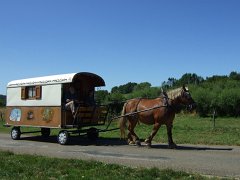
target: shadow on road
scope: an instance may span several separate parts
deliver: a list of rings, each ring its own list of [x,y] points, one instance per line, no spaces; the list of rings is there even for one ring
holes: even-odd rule
[[[204,147],[200,146],[202,147],[196,146],[188,146],[180,145],[178,146],[174,149],[179,150],[200,150],[204,151],[206,150],[221,151],[230,151],[234,149],[232,148],[226,148],[210,147]],[[156,144],[158,145],[152,145],[152,148],[167,149],[169,149],[168,145],[162,145]]]
[[[127,145],[127,143],[125,140],[121,140],[118,138],[103,138],[99,137],[96,141],[90,141],[87,137],[77,136],[71,136],[69,140],[68,146],[69,145],[76,145],[87,146],[91,145],[102,146],[108,146],[123,145]],[[21,137],[21,140],[34,141],[38,142],[42,142],[49,143],[58,144],[57,140],[57,136],[50,136],[47,138],[40,136],[30,136],[28,137]]]
[[[108,146],[127,145],[127,144],[126,140],[122,140],[118,138],[104,138],[100,137],[95,141],[90,141],[87,137],[77,136],[71,136],[70,140],[68,145],[74,145],[87,146],[91,145],[102,146]],[[216,151],[230,151],[234,149],[232,148],[212,147],[197,146],[191,145],[180,145],[176,147],[175,150],[194,150],[203,151],[207,150]],[[32,141],[49,143],[58,144],[57,140],[57,136],[50,136],[47,138],[45,138],[41,136],[32,136],[30,137],[22,137],[21,140],[25,140]],[[153,144],[152,147],[154,149],[169,149],[168,145],[166,144]],[[142,147],[145,147],[143,144]]]

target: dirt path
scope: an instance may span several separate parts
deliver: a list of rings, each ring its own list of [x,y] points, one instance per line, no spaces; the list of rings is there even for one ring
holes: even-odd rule
[[[132,146],[128,146],[125,142],[118,139],[99,139],[96,144],[90,144],[85,138],[73,137],[70,145],[63,146],[56,143],[56,137],[52,136],[47,140],[40,137],[32,137],[24,136],[19,140],[12,140],[9,134],[0,134],[0,149],[12,151],[16,153],[35,154],[53,157],[92,160],[96,160],[108,163],[115,163],[135,167],[147,167],[170,168],[176,170],[182,170],[188,172],[198,173],[206,175],[223,176],[227,176],[240,178],[240,146],[218,146],[196,145],[178,145],[178,148],[173,150],[167,148],[167,145],[163,144],[154,144],[153,148],[149,149],[144,146],[140,147]]]

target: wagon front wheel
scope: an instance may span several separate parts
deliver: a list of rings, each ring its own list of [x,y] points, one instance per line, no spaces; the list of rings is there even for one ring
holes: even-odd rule
[[[21,134],[20,127],[13,127],[11,131],[11,137],[13,140],[17,140],[20,139]]]
[[[69,135],[68,131],[64,130],[63,130],[61,131],[60,131],[57,137],[58,143],[62,145],[66,145],[68,143],[69,139]]]

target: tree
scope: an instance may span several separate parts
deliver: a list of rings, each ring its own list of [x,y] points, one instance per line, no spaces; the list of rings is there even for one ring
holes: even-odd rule
[[[0,99],[0,107],[3,107],[4,105],[4,103],[2,99]]]
[[[175,86],[175,85],[177,81],[177,79],[171,77],[170,79],[169,77],[167,83],[165,80],[162,84],[162,88],[167,89],[171,87]]]
[[[115,86],[111,89],[111,93],[115,93],[119,92],[118,87],[119,86]]]
[[[161,93],[161,89],[158,87],[148,87],[150,88],[141,89],[133,91],[132,93],[125,96],[127,98],[125,99],[140,98],[154,98],[159,97]]]
[[[238,73],[234,71],[230,73],[229,78],[233,80],[240,80],[240,73]]]
[[[106,101],[106,99],[108,95],[109,94],[107,90],[98,90],[100,91],[96,91],[95,94],[95,99],[98,104],[104,104]]]
[[[143,82],[141,83],[136,85],[135,84],[134,91],[144,90],[145,89],[149,89],[151,86],[152,85],[148,82]]]
[[[214,83],[215,82],[223,80],[228,80],[228,76],[223,76],[215,75],[211,77],[207,77],[206,80],[208,82]]]
[[[127,84],[122,85],[113,87],[111,91],[111,93],[116,93],[127,94],[132,92],[134,88],[137,84],[137,83],[128,82]]]
[[[2,95],[0,95],[0,107],[6,106],[6,96]]]
[[[121,102],[125,100],[124,96],[122,95],[124,94],[118,93],[111,93],[108,97],[108,101],[111,102]]]
[[[116,92],[117,93],[112,93],[107,96],[107,101],[110,106],[110,112],[114,114],[119,114],[121,111],[124,103],[126,99],[124,98],[123,94]]]
[[[179,86],[187,84],[198,84],[204,81],[204,79],[196,74],[194,72],[193,74],[189,73],[186,73],[175,83]]]

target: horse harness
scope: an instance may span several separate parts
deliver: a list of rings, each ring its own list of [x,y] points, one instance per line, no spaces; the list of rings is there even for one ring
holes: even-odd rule
[[[163,101],[163,105],[161,106],[157,106],[152,108],[146,109],[146,111],[155,109],[165,107],[167,108],[172,106],[169,105],[169,99],[166,93],[163,93],[162,96]],[[143,98],[138,98],[138,101],[136,107],[133,112],[139,112],[138,109],[138,107],[142,99],[145,99]],[[130,116],[134,116],[137,114],[133,113],[132,115],[128,115]],[[144,109],[143,112],[145,111]],[[142,112],[141,110],[140,112]]]

